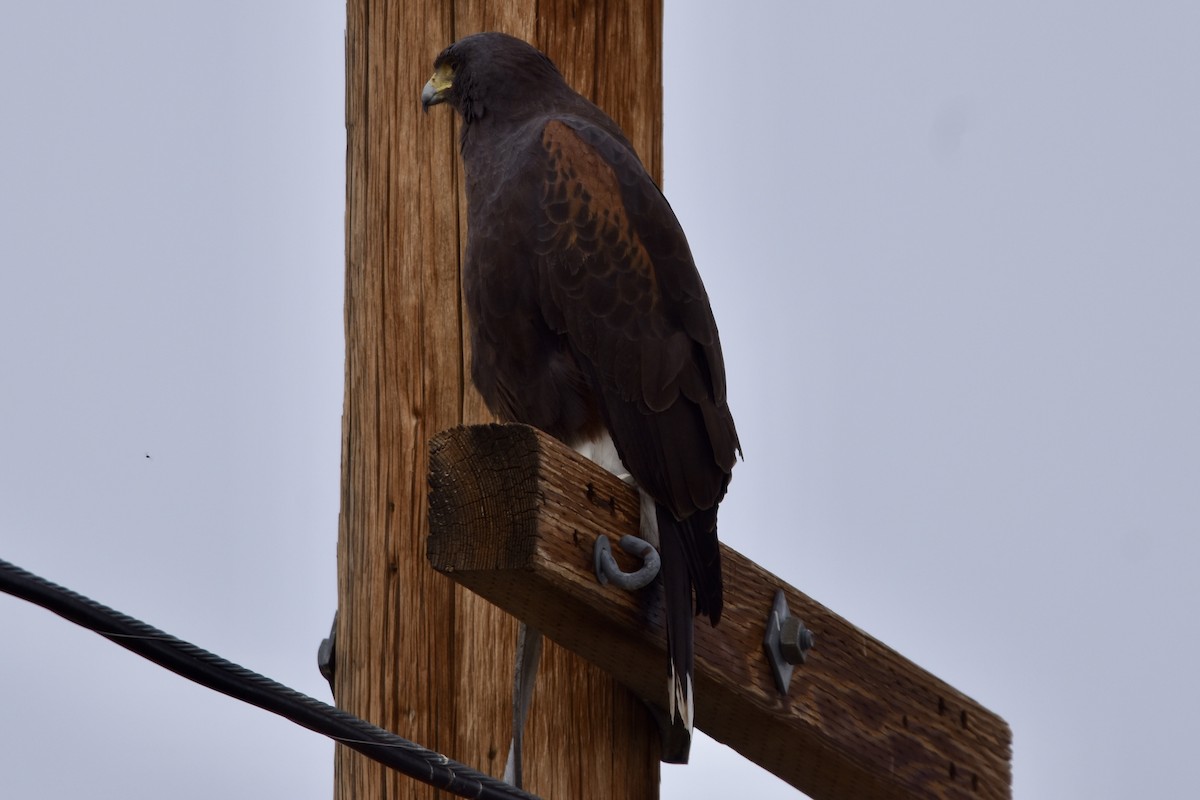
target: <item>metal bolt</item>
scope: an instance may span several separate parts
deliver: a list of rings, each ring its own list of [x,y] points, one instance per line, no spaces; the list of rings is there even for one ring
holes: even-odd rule
[[[338,614],[336,610],[329,637],[322,640],[318,649],[317,659],[320,672],[327,680],[332,692],[335,684],[336,658],[336,637]]]
[[[786,662],[793,665],[805,663],[806,652],[814,646],[814,634],[806,628],[800,618],[793,616],[788,616],[782,620],[779,635],[779,651]]]
[[[783,590],[776,591],[773,603],[766,620],[763,641],[765,655],[777,688],[781,694],[787,694],[794,666],[805,663],[807,651],[814,646],[814,634],[806,628],[800,619],[790,613]]]

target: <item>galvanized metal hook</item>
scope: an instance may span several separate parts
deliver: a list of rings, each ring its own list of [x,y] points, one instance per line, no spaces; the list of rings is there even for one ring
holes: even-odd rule
[[[608,537],[600,534],[596,540],[594,547],[594,565],[597,578],[601,586],[611,582],[618,587],[630,591],[640,589],[648,585],[659,572],[660,564],[659,554],[648,542],[633,535],[623,535],[619,541],[619,546],[627,553],[642,559],[642,565],[638,570],[628,573],[621,570],[613,557]]]

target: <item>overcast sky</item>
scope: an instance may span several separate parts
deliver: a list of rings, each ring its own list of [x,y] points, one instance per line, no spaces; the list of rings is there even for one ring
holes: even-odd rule
[[[667,3],[665,26],[665,190],[688,234],[722,331],[733,411],[746,453],[722,511],[722,537],[733,546],[1007,719],[1014,731],[1016,797],[1181,797],[1194,793],[1200,588],[1200,4],[1043,2],[1031,3]],[[335,558],[343,381],[343,3],[117,1],[5,3],[0,21],[0,556],[324,700],[330,696],[314,660],[336,604]],[[0,774],[5,798],[330,798],[333,747],[326,739],[193,685],[41,610],[0,595]],[[663,798],[796,797],[796,793],[724,748],[702,740],[687,767],[664,767]]]

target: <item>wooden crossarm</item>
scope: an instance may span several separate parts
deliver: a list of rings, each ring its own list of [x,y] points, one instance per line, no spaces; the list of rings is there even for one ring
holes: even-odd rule
[[[977,800],[1011,798],[1011,731],[1001,718],[728,547],[722,546],[726,607],[718,628],[696,619],[696,726],[817,800],[841,798],[957,798]],[[435,568],[604,669],[652,705],[665,708],[667,679],[660,582],[633,594],[598,584],[591,568],[595,537],[609,536],[625,569],[637,566],[615,548],[621,534],[638,532],[637,492],[548,436],[525,425],[480,425],[446,430],[431,441],[428,557]],[[793,675],[787,697],[776,689],[761,643],[775,590],[783,589],[790,609],[815,633],[816,646]]]

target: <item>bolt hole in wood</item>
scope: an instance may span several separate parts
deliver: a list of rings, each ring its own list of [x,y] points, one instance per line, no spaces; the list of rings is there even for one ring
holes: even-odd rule
[[[961,725],[964,729],[968,728],[968,716],[966,710],[962,710],[960,713],[960,719]]]
[[[977,792],[979,788],[979,780],[977,774],[972,774],[971,781],[971,787],[973,792]]]
[[[957,772],[956,765],[950,761],[948,770],[949,776],[952,780],[956,778]]]
[[[943,698],[939,697],[938,700],[938,715],[944,715],[946,711],[946,706],[945,702]]]
[[[598,507],[606,508],[612,516],[616,516],[616,499],[613,495],[602,496],[591,481],[586,484],[586,496],[589,502]]]

